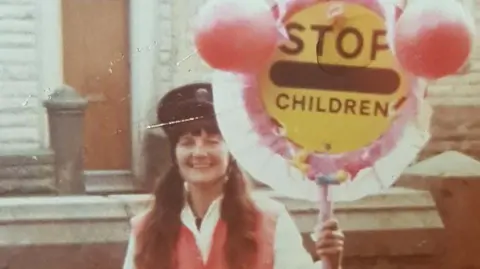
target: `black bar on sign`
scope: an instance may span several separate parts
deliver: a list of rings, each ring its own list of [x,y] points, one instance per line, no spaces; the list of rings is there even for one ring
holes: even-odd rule
[[[313,63],[307,63],[287,61],[278,61],[270,68],[270,78],[276,86],[295,89],[323,90],[345,92],[350,92],[387,95],[395,92],[400,85],[400,78],[396,71],[391,69],[359,67]]]

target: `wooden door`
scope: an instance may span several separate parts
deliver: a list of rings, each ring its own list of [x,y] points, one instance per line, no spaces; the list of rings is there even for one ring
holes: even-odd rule
[[[131,166],[130,79],[128,27],[128,0],[62,0],[63,20],[64,73],[65,83],[75,88],[90,101],[86,112],[84,137],[85,141],[84,154],[84,160],[85,170],[130,170]]]

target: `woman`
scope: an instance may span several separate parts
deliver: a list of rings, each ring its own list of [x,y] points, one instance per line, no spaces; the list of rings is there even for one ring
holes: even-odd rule
[[[152,208],[132,219],[132,231],[125,260],[124,269],[272,269],[306,269],[321,268],[320,264],[314,264],[310,255],[303,247],[301,236],[284,206],[266,197],[254,196],[250,193],[246,178],[229,152],[222,138],[214,116],[212,101],[211,85],[206,83],[186,85],[173,90],[163,97],[157,109],[158,123],[163,125],[170,142],[173,165],[154,190],[155,197]],[[332,269],[340,268],[341,255],[343,251],[343,236],[336,223],[333,219],[325,224],[318,234],[316,253],[324,259],[329,259],[332,264]]]

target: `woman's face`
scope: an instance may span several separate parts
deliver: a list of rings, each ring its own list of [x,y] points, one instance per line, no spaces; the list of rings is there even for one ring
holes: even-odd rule
[[[218,182],[216,181],[225,175],[229,161],[229,153],[222,137],[218,134],[209,134],[203,130],[197,134],[186,134],[180,137],[175,150],[176,158],[180,173],[186,182],[190,184],[205,184]]]

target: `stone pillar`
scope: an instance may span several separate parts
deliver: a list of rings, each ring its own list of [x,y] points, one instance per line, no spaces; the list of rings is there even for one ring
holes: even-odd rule
[[[47,110],[49,127],[50,143],[55,155],[55,174],[56,186],[60,195],[75,194],[81,194],[85,193],[85,183],[83,171],[83,149],[84,143],[83,139],[84,127],[84,114],[88,101],[80,96],[72,87],[66,86],[62,86],[53,92],[44,103]]]

